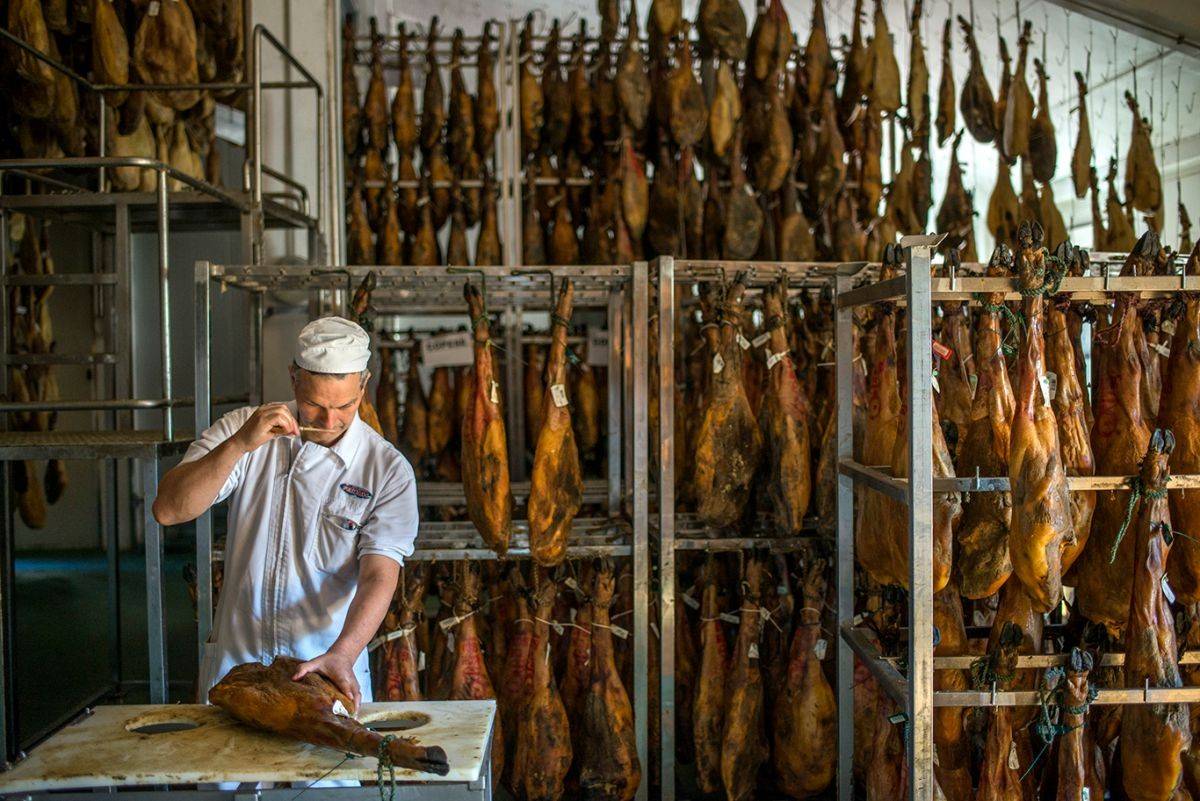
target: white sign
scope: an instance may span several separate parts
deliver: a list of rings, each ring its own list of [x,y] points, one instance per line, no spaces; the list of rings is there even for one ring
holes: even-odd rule
[[[553,400],[556,406],[560,408],[568,405],[568,398],[565,386],[561,384],[555,384],[550,387]]]
[[[473,345],[473,336],[471,332],[462,331],[431,336],[421,341],[421,357],[423,366],[427,368],[446,366],[465,366],[472,365],[474,360]]]
[[[587,353],[586,362],[589,366],[598,367],[607,367],[609,362],[609,352],[610,344],[608,331],[589,326],[587,330]]]

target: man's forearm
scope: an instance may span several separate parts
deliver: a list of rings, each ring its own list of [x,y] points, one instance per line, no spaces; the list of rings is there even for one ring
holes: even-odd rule
[[[363,560],[380,560],[367,570],[363,570],[342,631],[330,650],[342,654],[352,661],[357,659],[377,632],[387,612],[395,591],[399,569],[396,563],[384,556],[368,556]]]
[[[211,506],[245,451],[236,438],[230,437],[198,460],[178,465],[163,476],[153,507],[154,516],[161,525],[175,525],[195,519]]]

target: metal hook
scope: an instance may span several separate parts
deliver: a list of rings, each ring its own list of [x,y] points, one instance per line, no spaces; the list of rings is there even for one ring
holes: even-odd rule
[[[446,269],[447,273],[454,274],[477,275],[479,276],[480,291],[483,302],[485,313],[487,309],[486,278],[486,273],[481,269],[468,267],[448,266]]]
[[[344,268],[337,268],[333,269],[313,269],[309,275],[316,277],[336,274],[345,276],[346,280],[346,294],[343,303],[343,311],[349,310],[349,304],[353,295],[353,276],[349,270]]]

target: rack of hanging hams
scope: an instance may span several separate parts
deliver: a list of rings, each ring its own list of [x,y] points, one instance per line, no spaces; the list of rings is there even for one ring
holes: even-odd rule
[[[10,102],[0,138],[0,153],[9,158],[50,159],[99,155],[103,124],[106,156],[155,158],[196,179],[220,186],[220,161],[216,146],[216,102],[240,105],[243,97],[236,88],[199,89],[198,84],[240,83],[243,79],[245,28],[242,0],[174,0],[148,3],[125,0],[80,3],[57,0],[16,0],[7,4],[6,30],[29,47],[70,71],[71,75],[9,40],[0,49]],[[154,171],[132,167],[109,168],[112,191],[154,191]],[[187,89],[140,91],[122,88],[140,85],[182,85]],[[101,119],[101,93],[72,77],[79,76],[94,86],[112,87],[103,93],[105,118]],[[187,187],[172,180],[171,191]]]
[[[1082,301],[1062,284],[1096,274],[1087,253],[1065,241],[1049,250],[1042,227],[1024,220],[1010,244],[999,244],[983,271],[987,277],[1015,279],[1015,289],[940,302],[934,313],[933,478],[976,477],[947,483],[933,492],[934,781],[945,799],[1116,796],[1163,801],[1200,792],[1193,751],[1192,709],[1197,637],[1195,542],[1189,515],[1198,477],[1195,438],[1200,354],[1200,304],[1193,281],[1200,273],[1200,248],[1183,255],[1163,246],[1153,229],[1140,236],[1120,267],[1120,279],[1165,278],[1160,287],[1095,293]],[[892,658],[904,654],[909,566],[906,513],[885,495],[865,486],[857,490],[855,623],[862,644]],[[891,466],[895,476],[907,463],[904,309],[881,303],[869,308],[863,349],[868,375],[866,433],[857,460]],[[903,751],[904,709],[896,707],[877,668],[858,660],[854,679],[855,775],[872,796],[907,793],[909,769]],[[1091,354],[1090,383],[1084,352]]]

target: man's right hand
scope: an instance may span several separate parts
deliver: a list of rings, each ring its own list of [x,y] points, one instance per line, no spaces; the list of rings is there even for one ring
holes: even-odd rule
[[[245,453],[254,451],[263,444],[279,436],[300,434],[298,422],[284,403],[274,403],[261,406],[249,417],[234,436]]]

